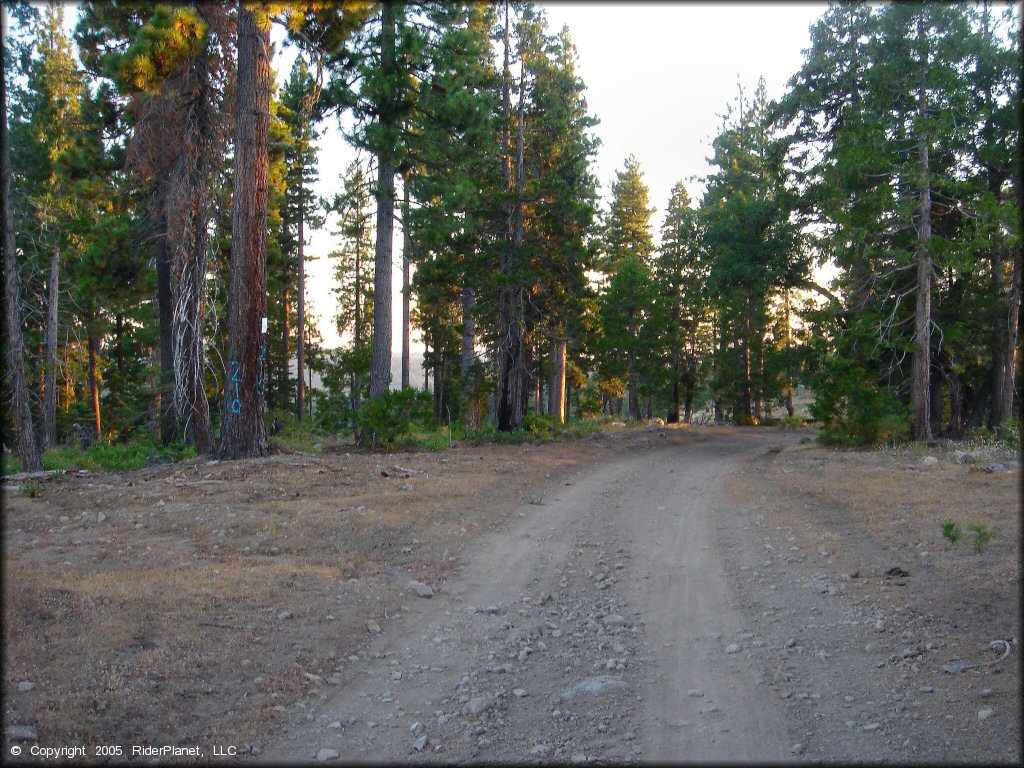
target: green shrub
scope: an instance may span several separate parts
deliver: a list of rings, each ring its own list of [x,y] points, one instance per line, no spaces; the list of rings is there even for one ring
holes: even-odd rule
[[[954,544],[962,537],[962,530],[953,520],[946,520],[942,525],[942,536]]]
[[[523,419],[523,430],[531,436],[543,439],[549,438],[554,432],[558,425],[554,417],[548,415],[526,414]]]
[[[42,495],[44,490],[42,485],[38,480],[30,479],[19,484],[19,488],[20,492],[32,498],[36,498]]]
[[[409,388],[397,391],[390,391],[381,396],[363,404],[359,416],[359,424],[364,437],[369,439],[372,447],[382,446],[389,451],[393,448],[398,438],[409,433],[414,425],[427,426],[432,420],[432,401],[429,393]]]
[[[982,553],[986,545],[991,539],[995,532],[993,528],[981,523],[973,523],[968,526],[968,530],[975,534],[974,548],[977,553]]]
[[[425,450],[432,452],[438,452],[446,450],[450,445],[448,433],[435,432],[418,441],[418,444]]]
[[[122,444],[109,444],[98,442],[83,450],[74,446],[59,446],[46,451],[41,458],[44,469],[53,470],[86,469],[94,470],[99,469],[127,471],[141,468],[150,464],[153,459],[164,459],[174,461],[196,457],[195,446],[179,443],[174,443],[167,446],[158,446],[146,440]]]

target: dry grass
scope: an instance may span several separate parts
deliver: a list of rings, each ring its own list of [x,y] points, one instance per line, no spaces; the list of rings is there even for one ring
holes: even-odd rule
[[[446,453],[321,455],[281,454],[262,460],[218,463],[199,460],[129,472],[74,475],[48,480],[39,499],[7,493],[4,561],[5,723],[34,725],[40,744],[237,745],[240,753],[266,739],[286,710],[322,693],[329,677],[359,663],[369,618],[382,625],[410,599],[404,585],[412,576],[437,586],[458,562],[463,549],[485,530],[501,525],[527,488],[615,451],[623,440],[612,437],[543,446],[465,446]],[[32,691],[17,690],[23,680],[36,684]],[[392,472],[395,465],[421,472]]]
[[[956,464],[951,454],[938,449],[929,451],[941,460],[931,466],[922,459],[929,453],[918,448],[870,451],[838,451],[802,444],[765,459],[756,474],[732,482],[737,498],[759,498],[769,523],[791,532],[801,550],[835,576],[845,578],[844,589],[854,603],[898,606],[909,616],[925,616],[950,630],[949,652],[973,661],[983,657],[990,640],[1020,638],[1020,548],[1021,470],[986,473],[984,465]],[[977,522],[997,532],[978,552],[967,526]],[[942,536],[942,523],[952,518],[964,530],[964,538],[954,545]],[[886,570],[897,566],[912,574],[906,579],[885,579]],[[1007,462],[1018,458],[1006,449],[997,459]],[[1006,669],[1016,675],[1016,653]],[[829,553],[827,557],[818,556],[820,547]]]

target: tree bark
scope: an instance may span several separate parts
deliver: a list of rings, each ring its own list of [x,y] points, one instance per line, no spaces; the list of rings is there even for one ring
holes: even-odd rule
[[[56,420],[57,398],[56,381],[57,359],[58,309],[59,294],[60,252],[56,246],[51,254],[48,285],[48,305],[46,339],[44,391],[42,402],[42,429],[39,449],[41,453],[56,444]]]
[[[680,418],[680,352],[677,344],[674,344],[672,352],[673,356],[672,369],[672,388],[673,408],[672,412],[668,414],[667,423],[678,423]]]
[[[930,429],[933,436],[941,435],[942,430],[942,418],[944,407],[944,393],[941,378],[936,374],[940,373],[937,370],[930,373],[929,405],[930,423]]]
[[[40,456],[37,448],[29,399],[28,386],[24,363],[24,345],[22,333],[19,282],[15,249],[13,223],[13,206],[11,198],[11,167],[7,117],[7,98],[6,73],[0,79],[0,149],[2,157],[3,227],[3,256],[7,365],[10,376],[10,392],[11,412],[15,434],[15,442],[21,470],[25,472],[41,470]],[[8,28],[7,10],[5,5],[0,11],[0,20],[4,29]],[[0,59],[6,60],[6,47],[0,40]]]
[[[476,298],[472,287],[467,285],[462,290],[462,340],[460,366],[460,374],[464,381],[468,381],[468,377],[475,357],[475,341],[476,335],[475,310]],[[467,400],[469,396],[468,387],[464,387]]]
[[[98,349],[98,343],[94,331],[90,328],[87,333],[88,371],[90,402],[93,412],[94,439],[99,440],[102,432],[97,359]]]
[[[236,89],[236,126],[231,265],[228,323],[229,339],[229,366],[221,433],[220,456],[231,459],[266,455],[269,451],[266,432],[262,366],[264,353],[262,323],[266,310],[266,276],[265,272],[269,161],[268,156],[269,105],[271,86],[269,23],[264,19],[264,27],[258,26],[254,14],[242,3],[238,5],[238,59]]]
[[[790,418],[793,418],[795,414],[794,399],[794,385],[792,367],[792,341],[789,288],[787,287],[784,294],[785,306],[786,338],[786,359],[787,371],[786,404],[787,413]]]
[[[927,116],[926,80],[928,63],[923,12],[920,11],[917,23],[917,35],[921,53],[918,98],[918,116],[922,124],[918,130],[919,195],[917,267],[917,296],[915,314],[914,349],[912,367],[911,404],[914,419],[912,438],[919,440],[928,440],[932,438],[930,411],[930,372],[931,288],[932,268],[930,248],[931,230],[931,198],[929,164],[929,149],[923,123]]]
[[[288,410],[289,390],[288,381],[290,370],[289,343],[289,293],[285,289],[283,297],[282,348],[282,362],[279,374],[278,392],[283,400],[278,404],[281,409]]]
[[[993,392],[993,407],[992,414],[993,428],[1000,429],[1005,423],[1013,418],[1015,388],[1020,355],[1019,342],[1019,330],[1022,272],[1022,252],[1019,246],[1014,249],[1013,268],[1009,290],[1006,300],[1006,332],[1004,338],[1004,345],[1001,351],[1000,374],[998,381],[998,391]]]
[[[551,354],[552,368],[549,387],[549,405],[548,412],[560,423],[565,423],[565,379],[566,357],[566,341],[562,339],[557,339],[552,342],[552,350]]]
[[[175,380],[173,338],[174,302],[171,285],[171,253],[167,229],[167,218],[165,204],[160,202],[157,222],[158,230],[156,246],[156,269],[160,359],[159,422],[161,442],[166,445],[176,440],[178,436],[174,405],[174,384]]]
[[[395,165],[393,147],[383,147],[378,156],[378,167],[374,288],[373,339],[370,379],[370,396],[372,400],[389,392],[391,380],[391,348],[392,334],[391,311],[392,298],[391,283],[395,194],[394,183]],[[385,80],[393,78],[395,67],[395,18],[392,3],[382,2],[381,59],[380,63]],[[395,128],[393,111],[386,104],[379,118],[385,134]]]
[[[297,362],[297,377],[296,410],[298,422],[302,421],[305,408],[305,362],[304,358],[305,346],[305,315],[304,293],[305,285],[304,254],[304,213],[303,208],[304,202],[300,179],[299,202],[298,238],[297,246],[298,266],[297,325],[297,342],[296,346]]]
[[[172,323],[176,415],[179,430],[186,440],[194,444],[199,454],[213,454],[216,447],[203,378],[204,361],[203,340],[204,290],[206,278],[208,234],[214,144],[215,116],[212,102],[213,94],[207,55],[205,49],[196,59],[191,75],[192,92],[184,95],[187,111],[181,159],[172,177],[172,193],[166,201],[169,206],[168,234],[173,252],[173,280],[171,285],[174,304]],[[199,12],[205,18],[208,10],[200,5]]]
[[[410,268],[412,241],[410,225],[410,173],[405,173],[403,188],[402,218],[403,228],[402,285],[402,342],[401,365],[401,386],[403,390],[410,386],[410,369],[411,359],[410,336]]]
[[[505,202],[506,227],[501,269],[506,279],[499,293],[499,396],[497,412],[498,430],[511,431],[521,427],[526,406],[527,386],[524,356],[526,352],[523,323],[523,298],[517,266],[522,242],[523,222],[522,190],[523,186],[523,118],[525,77],[521,76],[519,89],[517,157],[515,167],[515,188],[518,196],[514,206]],[[505,9],[503,89],[503,128],[502,133],[505,189],[512,189],[511,130],[508,3]]]
[[[631,349],[628,354],[628,411],[630,419],[634,421],[639,421],[642,417],[639,400],[638,389],[637,374],[635,370],[635,362]]]

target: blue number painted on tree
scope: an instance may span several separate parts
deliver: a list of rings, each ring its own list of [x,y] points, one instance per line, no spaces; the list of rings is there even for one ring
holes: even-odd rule
[[[239,378],[240,366],[238,360],[232,360],[231,365],[235,368],[231,376],[231,380],[234,384],[235,392],[235,397],[231,403],[231,412],[234,414],[239,414],[241,410],[241,403],[239,397]]]

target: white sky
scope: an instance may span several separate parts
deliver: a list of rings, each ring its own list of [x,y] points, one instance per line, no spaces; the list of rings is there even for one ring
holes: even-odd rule
[[[710,172],[706,159],[721,123],[719,116],[736,95],[738,82],[751,94],[760,76],[765,77],[769,98],[782,96],[787,81],[803,63],[802,51],[809,46],[809,26],[825,9],[827,4],[562,3],[543,3],[552,34],[567,25],[579,55],[578,72],[585,84],[589,111],[601,121],[594,131],[602,142],[595,164],[605,207],[613,178],[631,152],[638,158],[651,194],[651,203],[657,210],[651,220],[656,238],[672,186],[682,178],[693,201],[699,201],[704,186],[696,179]],[[334,310],[329,260],[321,259],[307,265],[309,301],[320,318],[318,325],[327,347],[340,343],[331,320]],[[338,175],[355,155],[331,124],[321,140],[319,195],[333,194],[339,186]],[[400,299],[401,229],[395,226],[394,355],[400,353]],[[322,231],[311,234],[308,254],[324,255],[333,249],[330,221]],[[276,65],[282,78],[288,75],[292,53],[290,48]]]

